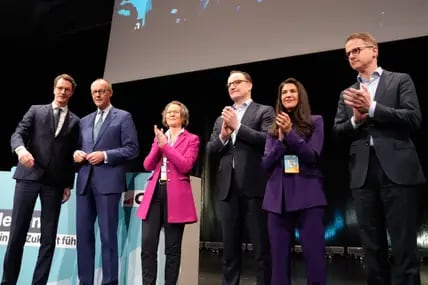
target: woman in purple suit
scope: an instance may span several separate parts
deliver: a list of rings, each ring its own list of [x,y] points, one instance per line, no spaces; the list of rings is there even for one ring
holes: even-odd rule
[[[272,267],[272,285],[291,285],[290,263],[291,259],[291,248],[295,229],[298,229],[307,271],[307,284],[316,285],[326,285],[326,279],[324,208],[327,204],[323,189],[323,181],[319,163],[324,139],[323,120],[321,116],[311,115],[308,97],[304,86],[297,80],[293,78],[288,78],[281,83],[279,87],[276,108],[276,119],[268,133],[262,164],[269,174],[263,203],[263,207],[268,213],[268,229],[271,245]]]

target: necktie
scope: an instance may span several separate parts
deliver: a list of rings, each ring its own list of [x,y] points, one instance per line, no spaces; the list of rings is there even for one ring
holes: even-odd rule
[[[98,120],[96,122],[94,126],[93,132],[94,140],[96,139],[100,130],[101,126],[103,122],[103,117],[104,111],[100,111]]]
[[[57,131],[60,115],[60,114],[62,110],[61,108],[55,108],[54,111],[54,126],[55,132]]]

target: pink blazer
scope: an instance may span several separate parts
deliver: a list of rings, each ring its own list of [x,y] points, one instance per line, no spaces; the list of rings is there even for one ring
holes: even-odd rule
[[[163,155],[167,158],[167,210],[169,223],[194,223],[198,220],[190,182],[190,173],[198,156],[200,140],[198,136],[185,130],[178,137],[174,145],[167,144],[160,148],[155,138],[150,151],[144,161],[144,168],[148,171],[153,171],[152,175],[148,178],[148,181],[142,201],[139,206],[136,215],[144,221],[147,217],[154,191],[159,179],[162,160]]]

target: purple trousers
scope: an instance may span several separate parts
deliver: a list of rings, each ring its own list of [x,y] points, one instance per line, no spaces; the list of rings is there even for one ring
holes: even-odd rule
[[[307,285],[326,285],[326,267],[325,244],[324,231],[325,233],[324,218],[324,207],[315,207],[296,211],[279,214],[268,212],[268,229],[271,246],[272,266],[272,274],[271,285],[291,285],[291,276],[290,267],[292,255],[291,250],[295,229],[299,230],[301,244],[305,261],[307,276]]]

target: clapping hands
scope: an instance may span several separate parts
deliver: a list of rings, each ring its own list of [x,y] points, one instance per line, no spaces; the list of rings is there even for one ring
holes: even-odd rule
[[[368,88],[362,83],[360,89],[350,88],[346,89],[343,93],[344,103],[352,108],[355,121],[359,122],[367,118],[369,109],[372,101]]]
[[[154,125],[154,129],[155,139],[156,139],[158,144],[160,147],[164,146],[167,142],[167,137],[166,137],[162,128],[158,128],[157,125]]]
[[[291,131],[292,127],[292,123],[290,118],[288,114],[284,112],[281,112],[277,114],[276,119],[276,123],[278,127],[279,131],[279,136],[280,140],[282,140],[285,134],[287,134]],[[282,139],[281,138],[282,135]]]

